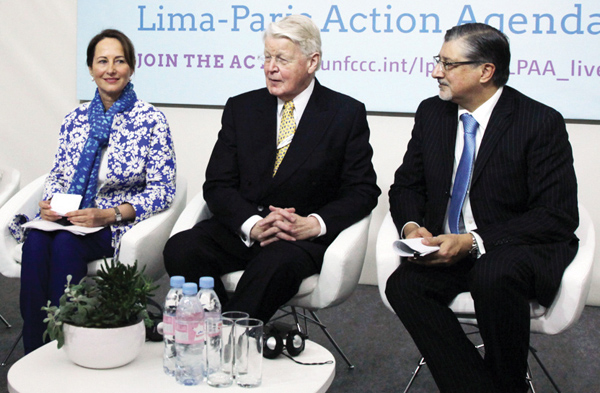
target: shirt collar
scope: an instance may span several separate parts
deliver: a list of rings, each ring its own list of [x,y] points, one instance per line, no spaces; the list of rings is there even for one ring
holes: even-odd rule
[[[494,108],[498,101],[503,91],[502,85],[487,101],[478,107],[475,111],[471,113],[478,123],[481,131],[485,131],[486,128]],[[461,115],[465,113],[470,113],[464,108],[459,106],[458,114],[459,120]]]
[[[301,117],[306,107],[314,89],[315,83],[315,79],[313,78],[309,85],[305,90],[300,93],[292,100],[294,104],[294,116],[297,123]],[[285,102],[278,97],[277,100],[277,111],[279,118],[282,114],[283,108]]]

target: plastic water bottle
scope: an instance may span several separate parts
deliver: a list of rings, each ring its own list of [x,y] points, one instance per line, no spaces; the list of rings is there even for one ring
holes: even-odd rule
[[[182,287],[185,280],[183,276],[174,276],[170,278],[170,289],[165,299],[163,311],[163,339],[164,343],[163,364],[164,371],[167,375],[174,376],[175,374],[175,363],[176,359],[174,329],[176,313],[177,307],[182,296]]]
[[[230,376],[223,373],[221,365],[222,359],[221,355],[222,345],[222,328],[221,305],[218,297],[214,290],[214,279],[211,277],[200,277],[200,289],[198,295],[199,300],[203,307],[205,315],[206,356],[206,375],[208,384],[219,387],[231,385]]]
[[[180,301],[176,312],[175,335],[176,361],[176,369],[175,376],[178,383],[185,385],[198,385],[203,381],[204,377],[205,359],[204,312],[197,296],[197,283],[185,283],[183,286],[183,296]]]

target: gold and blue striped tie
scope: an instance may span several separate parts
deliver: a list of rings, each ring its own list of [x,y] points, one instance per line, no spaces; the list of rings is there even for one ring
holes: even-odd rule
[[[277,143],[277,147],[287,138],[295,133],[296,125],[293,113],[294,109],[293,101],[287,101],[284,105],[282,114]],[[274,177],[289,147],[289,143],[279,149],[278,148],[273,172]]]

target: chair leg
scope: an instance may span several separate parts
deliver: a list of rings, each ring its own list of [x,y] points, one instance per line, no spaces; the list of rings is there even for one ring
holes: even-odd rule
[[[296,307],[290,306],[291,311],[285,310],[283,306],[280,310],[283,314],[271,319],[271,322],[285,317],[291,314],[293,316],[297,329],[308,338],[308,327],[307,322],[310,322],[320,327],[323,332],[337,351],[347,364],[349,369],[354,369],[355,366],[353,365],[337,343],[327,329],[326,325],[322,324],[315,311],[304,309],[304,313],[296,311]],[[299,317],[304,320],[304,327],[300,326]],[[306,315],[306,311],[309,311],[310,316]]]
[[[526,379],[528,386],[529,384],[529,389],[531,392],[532,393],[536,393],[535,389],[533,385],[533,377],[529,363],[528,361],[527,363],[527,368]]]
[[[291,307],[291,312],[293,316],[297,330],[301,332],[303,332],[303,330],[300,324],[297,311],[296,312],[296,307],[292,306]],[[304,334],[307,336],[308,336],[308,329],[306,323],[306,318],[304,318],[305,324]]]
[[[290,312],[294,317],[296,322],[296,326],[300,327],[298,320],[298,316],[303,318],[306,326],[307,320],[319,326],[323,332],[337,351],[347,364],[349,369],[354,369],[355,366],[353,365],[345,354],[331,335],[324,324],[320,320],[314,311],[310,310],[311,318],[306,315],[297,313],[295,307],[292,307],[292,311]],[[302,332],[306,334],[308,332]]]
[[[340,355],[344,360],[348,366],[349,369],[354,369],[355,367],[351,362],[331,335],[324,324],[322,324],[320,320],[314,311],[310,310],[309,311],[312,317],[316,322],[317,325],[321,328],[323,332],[327,337]]]
[[[404,393],[407,393],[412,385],[412,384],[416,378],[422,367],[422,366],[426,364],[425,359],[426,358],[422,357],[419,362],[410,379],[404,391]]]
[[[5,324],[7,328],[11,328],[12,326],[2,315],[1,313],[0,315],[0,320]]]
[[[530,351],[533,356],[540,367],[546,376],[553,386],[557,393],[561,393],[561,390],[553,379],[541,360],[537,354],[537,350],[530,346]],[[403,393],[407,393],[412,385],[418,374],[420,370],[426,363],[426,362],[423,356],[418,364],[409,381]],[[531,393],[536,393],[533,383],[533,376],[528,361],[527,365],[526,380],[529,387]],[[484,348],[484,344],[480,344],[475,347],[480,350]]]
[[[21,332],[15,341],[11,349],[8,354],[4,360],[1,364],[0,367],[5,367],[10,357],[11,356],[20,340],[21,340],[23,333]]]
[[[537,354],[537,350],[534,348],[530,346],[530,351],[536,361],[541,368],[544,373],[553,386],[557,393],[561,393],[561,390],[553,379],[541,360],[538,356]],[[533,392],[533,387],[531,383],[530,384]]]

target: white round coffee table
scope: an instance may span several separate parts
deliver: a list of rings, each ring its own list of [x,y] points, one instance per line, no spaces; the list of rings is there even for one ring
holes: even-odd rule
[[[183,386],[176,383],[174,378],[165,375],[162,369],[162,352],[163,344],[149,342],[145,344],[141,354],[131,363],[120,368],[104,370],[87,369],[76,365],[69,360],[63,350],[57,350],[55,341],[47,344],[17,361],[8,372],[8,389],[10,393],[80,393],[84,391],[98,393],[130,392],[135,393],[158,392],[183,393],[198,392],[229,392],[316,393],[326,392],[334,379],[335,371],[335,359],[328,350],[311,341],[306,341],[306,349],[295,359],[305,363],[334,361],[330,364],[309,366],[296,364],[291,360],[282,356],[274,360],[264,359],[262,385],[258,388],[249,389],[238,387],[235,383],[230,387],[222,389],[213,388],[205,384],[194,387]]]

